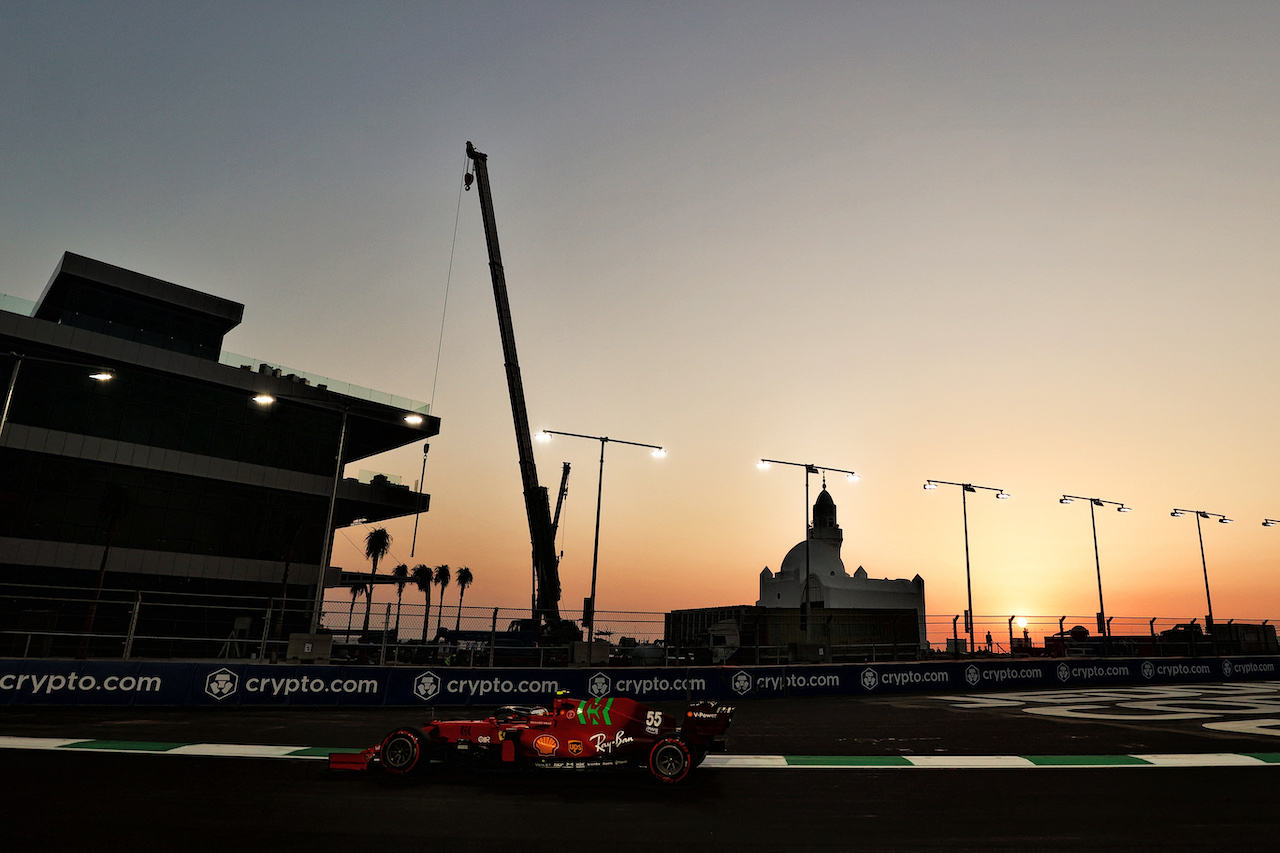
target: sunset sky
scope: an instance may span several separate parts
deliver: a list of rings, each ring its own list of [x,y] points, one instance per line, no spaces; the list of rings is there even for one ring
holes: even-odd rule
[[[518,607],[529,602],[529,544],[478,199],[460,191],[468,139],[487,154],[531,426],[667,446],[668,457],[610,444],[605,467],[598,608],[647,611],[756,601],[758,573],[803,538],[804,478],[801,468],[756,469],[760,456],[859,471],[861,482],[828,481],[845,535],[844,564],[877,577],[925,577],[929,612],[948,619],[965,607],[960,490],[920,488],[927,477],[1004,488],[1013,499],[969,496],[974,602],[978,614],[1094,614],[1098,597],[1087,504],[1059,505],[1063,492],[1128,503],[1133,513],[1098,510],[1098,536],[1108,613],[1123,617],[1203,617],[1206,601],[1194,517],[1170,518],[1174,506],[1227,514],[1236,524],[1203,526],[1216,617],[1280,620],[1280,530],[1260,523],[1280,516],[1280,394],[1277,275],[1280,270],[1280,5],[1273,2],[409,3],[0,3],[0,291],[34,300],[66,250],[245,303],[245,320],[224,342],[228,350],[425,401],[443,421],[426,466],[431,503],[411,559],[412,520],[394,522],[391,560],[472,567],[468,604]],[[573,464],[563,526],[563,606],[576,610],[589,589],[598,443],[564,438],[537,447],[540,479],[554,491],[562,460]],[[417,445],[351,466],[418,479],[422,450]],[[335,563],[361,569],[361,527],[338,534]]]

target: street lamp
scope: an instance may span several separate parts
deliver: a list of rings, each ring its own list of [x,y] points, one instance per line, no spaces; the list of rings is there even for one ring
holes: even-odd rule
[[[1272,527],[1280,524],[1280,520],[1267,518],[1262,522],[1262,526],[1267,527]]]
[[[1098,628],[1104,639],[1105,650],[1109,652],[1109,625],[1106,620],[1100,569],[1100,563],[1096,524],[1095,507],[1103,507],[1107,505],[1113,505],[1117,507],[1117,512],[1126,513],[1132,510],[1123,503],[1095,498],[1088,498],[1064,494],[1060,500],[1060,504],[1070,504],[1077,500],[1089,501],[1095,554],[1099,599]]]
[[[810,523],[809,476],[821,472],[844,473],[848,482],[855,482],[861,479],[855,471],[811,464],[767,459],[761,459],[756,466],[761,470],[767,470],[771,464],[780,464],[805,468],[805,494],[804,503],[805,525],[805,580],[802,586],[800,607],[805,631],[805,643],[811,642],[811,605],[810,601],[812,576],[810,562],[811,546]]]
[[[941,484],[957,486],[961,488],[964,526],[965,555],[966,563],[966,584],[967,598],[966,625],[969,638],[969,652],[974,652],[974,619],[972,599],[969,538],[967,527],[967,493],[976,493],[979,489],[992,491],[996,492],[995,498],[1002,500],[1008,500],[1010,495],[1003,490],[995,487],[977,486],[973,484],[930,479],[925,481],[923,488],[927,490],[936,490],[937,486]]]
[[[423,444],[423,455],[422,470],[420,475],[418,491],[419,495],[419,510],[421,506],[421,496],[425,489],[425,468],[430,447],[429,443]],[[421,513],[415,512],[414,531],[411,546],[411,551],[410,558],[414,557],[416,549],[416,540],[419,520]],[[421,423],[420,417],[417,423]]]
[[[548,442],[555,436],[576,437],[600,442],[600,453],[598,479],[597,500],[590,593],[590,619],[588,623],[588,659],[590,659],[592,646],[594,639],[594,625],[596,609],[596,596],[599,542],[602,496],[602,487],[605,447],[609,442],[647,448],[655,458],[666,457],[666,450],[661,446],[643,443],[613,439],[603,436],[595,436],[551,430],[542,430],[535,436],[539,441]]]
[[[1171,517],[1181,517],[1190,512],[1195,514],[1206,593],[1206,599],[1208,608],[1207,625],[1212,639],[1214,631],[1213,615],[1209,583],[1207,573],[1207,564],[1205,556],[1201,526],[1201,519],[1217,518],[1220,524],[1231,524],[1233,520],[1221,514],[1175,508],[1171,513]],[[1215,652],[1217,647],[1216,640],[1214,641]]]
[[[28,361],[84,368],[92,371],[87,378],[102,382],[109,381],[114,378],[114,368],[80,362],[26,355],[10,351],[9,356],[15,359],[10,378],[2,410],[0,410],[0,436],[2,436],[10,408],[19,372],[24,361]]]
[[[338,491],[345,465],[344,459],[349,413],[353,407],[345,404],[290,395],[279,396],[299,403],[333,411],[340,411],[342,416],[334,475],[324,529],[320,564],[314,599],[309,633],[316,634],[320,627],[325,591],[324,581],[331,557],[334,521]],[[251,397],[253,403],[267,407],[277,402],[277,397],[264,392]],[[411,426],[421,425],[425,419],[414,413],[407,413],[402,419]]]

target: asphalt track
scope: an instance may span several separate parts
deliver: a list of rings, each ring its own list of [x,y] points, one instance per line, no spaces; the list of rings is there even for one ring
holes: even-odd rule
[[[1274,846],[1280,826],[1280,683],[1247,685],[996,693],[971,696],[778,700],[741,703],[732,727],[727,764],[702,767],[683,788],[667,789],[633,773],[538,771],[473,773],[390,784],[378,775],[328,773],[320,760],[193,755],[184,744],[358,747],[377,741],[388,728],[420,718],[401,709],[0,709],[0,738],[51,738],[178,747],[145,754],[93,748],[0,749],[6,787],[2,846],[14,850],[562,850],[584,846],[608,850],[1184,850],[1231,846],[1244,851]],[[734,766],[750,756],[770,756],[771,767]],[[439,716],[467,716],[475,711],[441,709]],[[983,767],[995,757],[1020,759]],[[1040,757],[1076,760],[1038,764]]]

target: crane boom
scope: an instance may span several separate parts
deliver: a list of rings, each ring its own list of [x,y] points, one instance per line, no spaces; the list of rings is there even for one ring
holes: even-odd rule
[[[506,285],[487,170],[487,155],[475,150],[469,140],[466,146],[467,155],[473,165],[483,220],[509,393],[516,436],[526,512],[529,526],[535,587],[533,621],[551,631],[560,629],[563,623],[559,611],[561,592],[555,543],[555,528],[551,519],[548,490],[539,484],[535,461]]]

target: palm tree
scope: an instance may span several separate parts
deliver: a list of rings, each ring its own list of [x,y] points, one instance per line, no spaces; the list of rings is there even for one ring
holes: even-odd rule
[[[365,556],[372,562],[372,574],[376,575],[379,560],[389,551],[393,538],[385,528],[374,528],[367,534],[365,544]],[[372,586],[370,586],[370,594],[366,595],[366,608],[362,630],[361,640],[365,641],[368,636],[371,605],[371,596]]]
[[[417,589],[424,594],[426,605],[422,629],[422,642],[426,643],[431,605],[431,593],[434,577],[431,568],[423,564],[416,564],[411,571],[411,578]]]
[[[356,581],[348,584],[351,594],[351,603],[349,609],[349,613],[347,631],[347,638],[349,642],[350,637],[354,608],[356,599],[366,590],[366,585],[362,582]]]
[[[444,596],[445,589],[449,586],[451,578],[451,571],[449,566],[446,564],[435,567],[433,574],[433,581],[441,590],[438,608],[437,631],[438,636],[441,626]]]
[[[473,581],[473,576],[471,570],[466,566],[458,568],[455,579],[459,589],[459,603],[457,617],[455,623],[455,632],[460,629],[460,620],[462,604],[466,589],[470,586]]]
[[[397,595],[397,604],[395,626],[395,637],[397,644],[399,641],[399,629],[401,602],[404,588],[409,579],[409,567],[402,563],[395,566],[392,571],[392,576],[396,579]]]

